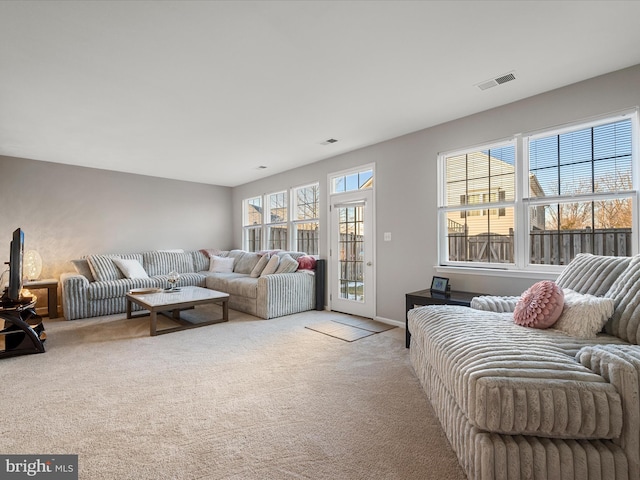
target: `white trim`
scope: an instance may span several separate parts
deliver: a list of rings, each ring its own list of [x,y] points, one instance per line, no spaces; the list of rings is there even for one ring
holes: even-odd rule
[[[508,269],[488,268],[461,266],[434,266],[435,271],[439,273],[474,275],[489,277],[518,278],[524,278],[540,280],[555,280],[561,272],[557,272],[532,270]]]
[[[404,320],[403,321],[399,321],[378,316],[374,316],[373,320],[390,325],[404,329],[406,328],[406,324]],[[383,333],[385,332],[380,332]]]

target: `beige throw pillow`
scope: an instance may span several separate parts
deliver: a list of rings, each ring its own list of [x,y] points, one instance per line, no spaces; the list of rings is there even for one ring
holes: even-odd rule
[[[260,276],[263,276],[275,273],[278,268],[279,263],[281,259],[276,255],[272,255],[274,256],[271,256],[267,264],[262,272]]]
[[[281,257],[279,265],[275,273],[291,273],[295,272],[298,268],[298,263],[290,254],[286,254]]]
[[[95,281],[88,262],[86,259],[75,259],[71,261],[78,274],[82,275],[88,279],[90,283],[91,282]]]
[[[250,277],[254,278],[258,278],[261,274],[266,266],[267,266],[268,262],[270,259],[270,255],[266,254],[260,256],[260,258],[257,263],[252,270],[250,274]]]

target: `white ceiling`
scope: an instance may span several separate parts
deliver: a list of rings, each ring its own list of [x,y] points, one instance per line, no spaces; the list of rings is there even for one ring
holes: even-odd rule
[[[19,157],[228,186],[234,186],[625,67],[640,64],[640,1],[235,1],[5,1],[0,2],[0,154]],[[517,80],[483,91],[475,85],[514,70]],[[336,144],[322,145],[329,138],[339,139]]]

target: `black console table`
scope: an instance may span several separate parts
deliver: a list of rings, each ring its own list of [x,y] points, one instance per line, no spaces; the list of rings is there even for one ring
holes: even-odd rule
[[[456,305],[469,307],[472,299],[473,298],[485,294],[472,292],[456,291],[452,291],[446,294],[431,292],[430,289],[426,289],[406,294],[406,314],[405,318],[406,326],[406,348],[410,348],[410,340],[411,336],[408,325],[408,312],[417,306],[436,305]]]
[[[46,334],[41,317],[37,315],[34,308],[36,301],[35,296],[31,302],[22,304],[18,303],[2,303],[0,306],[0,358],[29,354],[45,352],[44,343],[46,339]]]

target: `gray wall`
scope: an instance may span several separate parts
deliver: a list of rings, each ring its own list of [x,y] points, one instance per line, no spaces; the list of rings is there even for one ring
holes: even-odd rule
[[[41,255],[44,263],[42,278],[55,277],[66,271],[75,271],[69,260],[93,253],[127,253],[166,248],[198,249],[231,247],[233,239],[231,229],[231,188],[80,167],[9,157],[0,156],[0,262],[8,261],[10,236],[15,228],[20,227],[25,231],[25,249],[36,249]]]
[[[404,296],[407,292],[428,288],[437,260],[436,166],[438,153],[504,138],[520,132],[528,132],[640,105],[640,65],[599,77],[421,131],[241,186],[233,189],[234,244],[241,245],[241,201],[246,198],[314,181],[320,182],[323,205],[321,211],[321,229],[326,232],[327,174],[362,164],[376,163],[376,248],[377,316],[384,319],[404,321]],[[448,273],[455,289],[506,295],[518,295],[537,280],[530,278],[500,278]],[[321,257],[327,257],[326,237],[322,235]],[[392,242],[383,242],[383,232],[392,232]],[[477,94],[493,94],[489,91]]]
[[[8,245],[12,230],[19,226],[25,230],[26,248],[39,250],[45,265],[43,277],[55,276],[72,269],[69,260],[89,253],[124,253],[160,248],[231,248],[241,246],[241,200],[253,196],[319,180],[322,194],[321,227],[326,233],[327,174],[367,163],[376,163],[376,231],[377,316],[381,318],[404,321],[404,293],[428,287],[437,262],[436,203],[436,161],[438,152],[469,146],[610,112],[640,105],[640,69],[639,65],[365,148],[231,189],[222,187],[0,156],[0,261],[8,261]],[[536,280],[528,278],[500,278],[448,273],[455,288],[498,294],[519,294]],[[327,257],[326,236],[322,236],[321,257]],[[383,232],[392,232],[392,242],[383,242]]]

